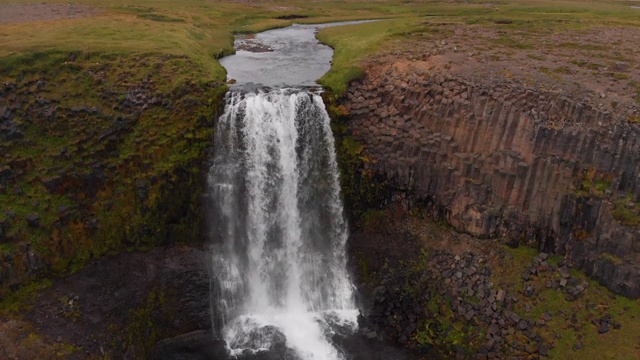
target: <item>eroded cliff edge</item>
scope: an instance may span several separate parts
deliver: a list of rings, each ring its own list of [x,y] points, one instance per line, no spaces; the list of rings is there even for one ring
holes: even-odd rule
[[[588,101],[582,102],[563,94],[533,89],[511,81],[480,83],[440,72],[406,68],[387,64],[368,71],[363,78],[352,83],[341,102],[349,116],[348,129],[352,136],[364,145],[365,170],[380,176],[461,231],[482,238],[503,238],[514,244],[528,244],[540,250],[564,255],[566,260],[615,292],[634,298],[640,297],[640,265],[639,206],[635,203],[640,195],[640,125],[624,113],[601,110]]]

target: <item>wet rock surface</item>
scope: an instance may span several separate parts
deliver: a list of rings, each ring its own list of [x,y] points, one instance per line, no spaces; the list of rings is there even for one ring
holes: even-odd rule
[[[163,340],[157,343],[153,349],[149,359],[154,360],[224,360],[228,359],[228,353],[225,342],[220,340],[214,340],[214,336],[210,332],[199,330],[172,338]]]
[[[9,359],[21,359],[45,358],[57,351],[69,359],[87,359],[106,356],[125,359],[185,360],[190,359],[225,360],[229,359],[226,343],[212,334],[209,297],[210,265],[209,248],[191,247],[158,248],[148,252],[136,252],[104,257],[91,263],[77,273],[61,279],[55,279],[52,285],[39,292],[29,304],[30,309],[18,318],[0,316],[1,323],[0,356]],[[332,341],[344,350],[349,360],[408,360],[416,357],[394,345],[361,334],[347,335],[336,334]],[[296,359],[293,352],[287,348],[283,339],[269,351],[242,354],[236,359],[257,360],[269,360]],[[274,340],[282,336],[275,328],[268,332]]]
[[[478,273],[476,269],[483,259],[469,252],[459,256],[444,252],[431,255],[433,264],[431,278],[422,280],[431,285],[424,290],[422,299],[403,294],[394,289],[398,280],[386,276],[374,290],[373,307],[368,319],[380,339],[392,338],[423,354],[438,358],[458,354],[474,358],[485,356],[489,358],[499,358],[507,354],[524,356],[527,354],[540,355],[540,348],[549,347],[535,332],[536,324],[523,319],[512,309],[516,300],[502,289],[495,289],[490,285],[488,269],[484,268]],[[470,330],[464,343],[447,349],[444,344],[438,344],[438,337],[446,337],[448,319],[441,319],[445,314],[437,311],[433,313],[425,313],[425,308],[429,308],[430,301],[440,298],[450,299],[451,314],[460,325],[481,329],[487,329],[484,338],[481,333]],[[418,327],[426,324],[428,329],[433,329],[433,338],[422,344]],[[525,339],[521,342],[513,342],[514,337]]]
[[[77,350],[66,358],[88,358],[108,354],[115,358],[141,359],[148,358],[152,346],[162,338],[200,330],[180,339],[186,345],[171,349],[179,354],[189,349],[198,349],[202,345],[202,351],[214,352],[218,348],[203,346],[202,335],[210,326],[208,294],[209,290],[208,258],[206,249],[193,247],[173,248],[156,249],[146,253],[130,253],[106,257],[92,263],[80,272],[55,282],[53,286],[43,291],[35,300],[31,310],[24,315],[40,338],[47,343],[72,345]],[[165,342],[158,345],[168,355],[169,343]],[[17,358],[22,359],[18,351]]]

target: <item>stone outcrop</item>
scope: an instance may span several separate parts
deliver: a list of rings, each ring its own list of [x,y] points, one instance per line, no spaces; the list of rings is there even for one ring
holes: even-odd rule
[[[174,338],[162,340],[155,346],[150,358],[154,360],[176,360],[180,359],[189,360],[225,360],[229,358],[226,347],[226,343],[222,340],[214,340],[212,334],[203,330],[199,330],[180,335]]]
[[[429,264],[434,270],[431,274],[423,270],[423,274],[412,273],[386,274],[378,286],[373,290],[370,308],[366,319],[365,330],[382,339],[392,339],[430,358],[453,358],[454,356],[479,359],[498,358],[508,355],[524,358],[531,356],[547,356],[548,345],[542,337],[537,334],[538,330],[546,325],[544,320],[534,321],[522,318],[513,310],[516,299],[508,291],[493,288],[490,279],[490,269],[482,265],[485,259],[482,255],[466,252],[461,256],[441,251],[437,251],[432,254]],[[464,346],[457,346],[447,349],[448,344],[441,340],[447,336],[438,330],[448,326],[442,323],[446,317],[454,318],[467,325],[487,330],[483,337],[474,333],[465,334]],[[451,299],[450,312],[425,312],[425,308],[435,310],[441,298]],[[423,338],[425,327],[433,330],[433,338],[427,340]],[[411,289],[419,288],[420,297],[411,296]],[[403,286],[410,283],[410,288]]]
[[[543,92],[507,82],[489,85],[476,84],[447,74],[397,71],[390,68],[375,73],[371,72],[361,80],[353,82],[342,102],[350,116],[348,127],[354,138],[363,144],[367,169],[385,177],[444,218],[458,230],[483,238],[507,238],[514,243],[528,243],[542,251],[564,254],[569,263],[582,270],[615,292],[635,298],[640,297],[640,236],[637,200],[640,195],[640,125],[557,93]]]
[[[173,350],[196,353],[199,345],[203,345],[202,353],[207,354],[224,351],[224,342],[215,341],[211,331],[210,304],[208,298],[210,277],[209,268],[209,248],[184,246],[158,248],[146,253],[136,252],[104,257],[93,262],[77,273],[57,281],[33,298],[30,310],[23,313],[25,319],[31,324],[32,330],[45,344],[70,344],[75,350],[73,355],[66,358],[87,358],[104,357],[106,353],[114,358],[125,359],[150,359],[155,343],[164,338],[186,333],[190,334],[181,337],[184,346]],[[158,347],[167,350],[171,341],[161,341]],[[208,347],[204,347],[203,336],[205,333]],[[18,356],[14,358],[26,359],[30,357]],[[200,358],[193,355],[191,359]]]

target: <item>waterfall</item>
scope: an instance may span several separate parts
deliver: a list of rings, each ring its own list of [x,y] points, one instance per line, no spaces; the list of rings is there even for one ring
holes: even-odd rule
[[[353,300],[353,288],[346,269],[345,244],[348,235],[340,195],[339,178],[329,117],[320,96],[302,90],[278,89],[253,93],[232,92],[227,95],[225,112],[218,121],[215,138],[215,157],[209,176],[209,185],[213,204],[211,232],[214,240],[213,266],[216,279],[213,289],[214,321],[235,355],[280,349],[283,359],[344,359],[344,354],[330,341],[333,334],[355,331],[357,313]]]

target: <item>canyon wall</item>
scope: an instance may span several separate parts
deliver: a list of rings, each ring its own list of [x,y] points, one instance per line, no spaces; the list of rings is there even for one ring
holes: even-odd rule
[[[503,238],[514,244],[531,244],[542,251],[564,254],[568,261],[613,291],[634,298],[640,297],[640,216],[635,202],[640,195],[640,125],[561,94],[534,90],[510,82],[487,84],[478,84],[446,74],[400,70],[389,67],[379,71],[370,71],[363,79],[352,82],[342,103],[349,115],[349,131],[354,138],[363,144],[366,170],[383,176],[397,187],[444,218],[458,230],[482,238]]]

